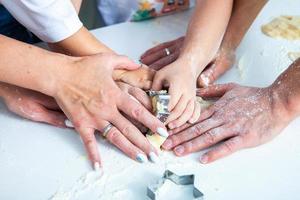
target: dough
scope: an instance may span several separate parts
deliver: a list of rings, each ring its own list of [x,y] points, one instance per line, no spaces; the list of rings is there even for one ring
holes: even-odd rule
[[[151,134],[146,134],[146,137],[152,146],[154,146],[160,153],[161,149],[161,145],[164,143],[167,138],[161,136],[157,134],[153,134],[153,133]],[[197,101],[200,103],[201,109],[202,110],[207,108],[215,102],[216,101],[210,100],[203,100],[201,97],[197,97]]]
[[[269,23],[261,27],[262,32],[266,35],[273,38],[278,38],[290,40],[300,40],[300,16],[281,16],[274,19]]]
[[[201,97],[197,96],[197,101],[200,103],[201,109],[202,110],[206,109],[210,106],[215,103],[215,100],[203,100]]]
[[[294,62],[295,61],[299,58],[300,58],[300,52],[289,52],[288,55],[289,59]]]

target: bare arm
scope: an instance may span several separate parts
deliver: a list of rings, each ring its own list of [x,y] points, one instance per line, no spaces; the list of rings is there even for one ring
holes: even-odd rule
[[[300,58],[294,62],[284,73],[282,73],[272,85],[271,87],[273,92],[274,92],[274,97],[277,98],[281,101],[281,105],[283,109],[289,117],[287,119],[291,118],[292,119],[300,115]]]
[[[147,155],[152,155],[157,153],[140,131],[124,117],[120,112],[121,110],[130,117],[150,128],[152,131],[165,136],[168,134],[163,124],[144,107],[131,98],[128,94],[120,90],[112,78],[112,73],[114,69],[120,69],[133,70],[140,67],[126,57],[108,53],[97,54],[93,56],[79,57],[72,57],[60,54],[49,52],[45,50],[10,39],[4,36],[0,36],[0,82],[4,82],[40,92],[53,97],[66,115],[73,122],[75,129],[79,132],[90,158],[96,169],[101,164],[96,140],[94,134],[95,130],[103,131],[106,126],[110,123],[115,126],[106,134],[107,139],[123,151],[129,156],[137,161],[144,162],[147,160]]]
[[[57,78],[55,72],[59,71],[61,72],[61,76],[66,75],[63,70],[64,70],[64,66],[69,66],[72,61],[71,57],[60,54],[52,53],[48,51],[23,43],[17,41],[0,35],[0,53],[1,57],[0,62],[0,81],[26,88],[38,91],[48,95],[52,95],[54,93],[53,89],[54,81]]]
[[[254,147],[268,142],[281,133],[284,128],[293,120],[300,115],[300,58],[281,74],[273,84],[265,88],[250,87],[240,86],[235,84],[213,85],[203,89],[199,90],[199,95],[205,98],[217,97],[221,98],[216,103],[203,112],[197,123],[193,125],[188,125],[170,133],[175,135],[170,137],[164,144],[164,148],[169,149],[173,148],[176,155],[181,156],[207,148],[211,147],[218,143],[219,145],[211,149],[201,157],[201,163],[209,163],[229,155],[241,149]],[[191,129],[186,127],[192,126]]]
[[[198,75],[213,58],[215,55],[219,47],[224,35],[231,13],[233,0],[225,0],[221,1],[217,0],[199,0],[197,2],[195,10],[190,23],[188,29],[181,53],[180,54],[178,60],[183,60],[182,64],[183,63],[189,64],[188,66],[192,67],[195,72]]]
[[[50,48],[57,52],[63,53],[68,55],[79,56],[93,55],[94,54],[108,52],[113,53],[113,51],[101,42],[96,38],[84,27],[83,26],[80,30],[71,36],[59,42],[55,43],[48,44]]]
[[[228,25],[224,38],[222,42],[222,48],[228,48],[234,50],[237,48],[244,36],[259,13],[263,7],[267,2],[267,0],[234,0],[233,12]]]

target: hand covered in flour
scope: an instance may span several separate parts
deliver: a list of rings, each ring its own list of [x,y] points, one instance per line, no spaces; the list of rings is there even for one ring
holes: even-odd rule
[[[177,60],[180,54],[180,51],[184,43],[184,37],[177,38],[178,39],[163,43],[156,46],[150,49],[144,53],[141,57],[141,62],[147,65],[152,69],[159,70]],[[213,83],[222,75],[234,64],[235,58],[235,51],[233,48],[229,48],[221,46],[217,54],[213,60],[206,67],[198,78],[197,81],[197,87],[205,87]],[[169,51],[169,53],[166,52]]]
[[[291,116],[287,114],[281,99],[277,96],[272,87],[264,88],[244,87],[234,84],[227,84],[223,85],[215,85],[200,90],[200,95],[205,98],[221,97],[215,104],[203,112],[197,123],[184,130],[179,130],[171,131],[172,136],[162,145],[166,149],[173,149],[176,156],[182,156],[211,147],[219,143],[219,145],[205,153],[201,158],[201,163],[209,163],[233,153],[240,149],[252,147],[265,143],[269,141],[281,132],[284,127],[291,121]]]
[[[196,100],[196,81],[197,75],[195,75],[193,71],[188,68],[184,69],[185,63],[179,60],[158,71],[155,76],[153,81],[152,90],[158,91],[164,88],[168,88],[170,96],[169,110],[171,113],[165,122],[171,130],[184,124],[188,121],[191,123],[193,123],[199,118],[201,110],[199,103]]]
[[[212,62],[208,64],[199,77],[198,76],[197,83],[198,87],[206,87],[212,84],[221,76],[228,70],[232,67],[235,61],[235,50],[230,49],[226,49],[221,47],[218,51],[217,55],[215,57]]]
[[[7,84],[0,83],[0,96],[3,100],[9,110],[14,113],[22,117],[33,121],[45,123],[50,124],[54,126],[61,127],[65,128],[65,121],[66,117],[61,111],[55,100],[51,97],[45,95],[41,93],[34,91]]]
[[[116,81],[120,82],[127,83],[132,86],[140,88],[145,90],[149,90],[151,87],[153,78],[155,74],[155,70],[152,69],[144,65],[141,66],[141,67],[136,70],[115,70],[113,73],[113,79]]]
[[[141,66],[135,63],[126,57],[108,53],[105,53],[92,56],[78,58],[74,58],[74,62],[70,67],[66,66],[63,70],[66,70],[64,77],[59,77],[54,88],[55,93],[53,95],[61,108],[72,122],[75,128],[79,132],[90,158],[96,169],[101,163],[97,144],[94,133],[97,130],[104,132],[106,128],[110,123],[114,126],[105,133],[105,138],[133,159],[142,162],[147,162],[147,154],[151,158],[158,155],[156,151],[150,144],[140,131],[127,119],[120,112],[124,113],[133,119],[141,123],[153,131],[166,137],[168,134],[163,124],[157,119],[143,106],[131,98],[127,93],[122,91],[113,80],[112,76],[113,70],[117,69],[136,70]]]

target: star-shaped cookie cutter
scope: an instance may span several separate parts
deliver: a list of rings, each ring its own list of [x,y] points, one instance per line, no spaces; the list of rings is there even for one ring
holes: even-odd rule
[[[193,195],[195,200],[203,200],[204,196],[204,195],[198,188],[195,184],[195,176],[194,174],[186,175],[180,175],[180,176],[169,170],[166,170],[163,176],[156,184],[148,186],[147,191],[147,196],[152,200],[157,200],[159,190],[164,184],[166,180],[169,180],[173,182],[178,185],[192,185],[193,183]]]

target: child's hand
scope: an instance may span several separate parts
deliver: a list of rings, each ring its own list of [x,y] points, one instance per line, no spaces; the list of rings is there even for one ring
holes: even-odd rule
[[[145,90],[149,90],[151,88],[152,82],[155,72],[155,70],[151,69],[145,65],[144,65],[139,68],[140,69],[130,71],[124,70],[114,70],[113,77],[114,80],[117,81],[129,84],[129,85],[140,88]]]
[[[167,87],[169,88],[169,93],[171,97],[169,105],[169,110],[171,113],[166,122],[166,123],[171,130],[182,125],[187,122],[192,123],[196,122],[200,115],[201,110],[200,105],[196,100],[196,85],[197,75],[188,68],[179,62],[175,62],[158,71],[155,75],[152,86],[152,89],[157,91]]]

